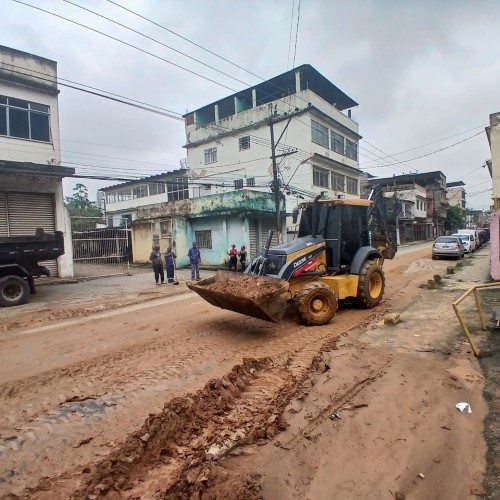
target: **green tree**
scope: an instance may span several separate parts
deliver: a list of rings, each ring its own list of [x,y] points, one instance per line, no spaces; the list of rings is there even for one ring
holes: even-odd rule
[[[465,221],[466,219],[465,214],[465,210],[460,207],[456,205],[451,205],[447,204],[447,216],[445,221],[444,226],[446,230],[454,231],[464,226]]]
[[[72,220],[72,229],[76,230],[95,229],[96,222],[101,222],[96,219],[103,216],[101,209],[93,202],[88,199],[88,190],[85,185],[78,183],[73,190],[73,196],[65,198],[65,205],[69,213]]]

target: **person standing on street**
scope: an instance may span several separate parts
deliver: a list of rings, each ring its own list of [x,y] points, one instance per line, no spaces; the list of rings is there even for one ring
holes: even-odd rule
[[[166,266],[167,278],[167,282],[170,283],[174,283],[175,263],[176,255],[173,251],[171,246],[170,245],[164,255]]]
[[[164,276],[163,265],[160,250],[160,246],[156,245],[150,255],[149,259],[152,263],[156,284],[160,285],[159,279],[161,278],[161,284],[164,284]]]
[[[200,278],[199,267],[201,263],[201,254],[199,249],[197,246],[196,242],[193,242],[191,247],[188,252],[188,256],[190,260],[191,268],[191,279],[199,280]]]
[[[230,249],[227,253],[229,256],[229,270],[232,271],[237,271],[237,258],[238,252],[235,245],[233,244]]]
[[[246,267],[247,253],[246,248],[245,246],[241,246],[241,248],[238,254],[240,258],[241,272],[244,272]]]

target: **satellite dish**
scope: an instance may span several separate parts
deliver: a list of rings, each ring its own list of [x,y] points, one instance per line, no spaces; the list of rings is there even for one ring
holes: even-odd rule
[[[207,173],[207,172],[204,168],[198,175],[198,177],[202,177],[206,175]]]
[[[269,175],[273,175],[273,168],[271,164],[268,168],[268,171]]]

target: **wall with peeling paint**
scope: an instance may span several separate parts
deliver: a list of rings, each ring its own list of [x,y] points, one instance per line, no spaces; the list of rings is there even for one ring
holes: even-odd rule
[[[240,190],[170,203],[164,203],[138,208],[138,218],[132,225],[134,262],[147,262],[152,248],[153,234],[158,234],[157,223],[167,217],[172,219],[172,243],[177,255],[177,263],[179,267],[187,266],[189,262],[187,255],[188,251],[196,237],[196,231],[211,231],[212,248],[200,247],[203,265],[224,266],[228,260],[227,252],[233,243],[239,248],[243,245],[250,249],[250,233],[249,218],[257,219],[263,217],[268,220],[275,215],[275,204],[273,195],[256,191]],[[160,240],[161,252],[165,251],[167,245]],[[284,215],[283,199],[281,207]]]

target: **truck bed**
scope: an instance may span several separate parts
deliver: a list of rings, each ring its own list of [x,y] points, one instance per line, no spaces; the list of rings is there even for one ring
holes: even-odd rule
[[[62,232],[58,231],[53,234],[44,233],[42,236],[25,235],[10,237],[0,237],[0,265],[5,264],[20,263],[28,261],[35,262],[55,259],[64,254],[64,237]]]

